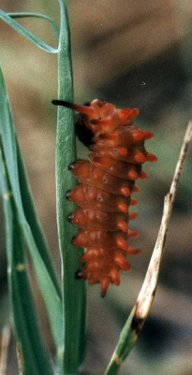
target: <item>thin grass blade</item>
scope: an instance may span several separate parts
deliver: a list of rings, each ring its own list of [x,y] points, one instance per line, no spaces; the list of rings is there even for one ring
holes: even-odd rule
[[[46,21],[49,22],[50,25],[56,36],[57,40],[59,39],[59,29],[57,25],[52,18],[48,16],[41,13],[25,12],[10,12],[6,14],[13,19],[18,18],[38,18]]]
[[[55,270],[53,262],[50,256],[50,251],[46,240],[40,223],[36,213],[33,201],[30,187],[26,173],[24,164],[20,148],[16,139],[17,146],[18,164],[18,170],[19,184],[22,188],[22,201],[24,213],[27,222],[30,228],[33,235],[34,240],[41,253],[41,256],[45,265],[48,270],[58,295],[61,299],[61,290],[58,279],[57,274]]]
[[[61,321],[62,317],[61,310],[61,294],[52,261],[50,259],[50,253],[36,215],[24,168],[15,133],[13,126],[13,122],[5,86],[2,73],[0,70],[0,132],[2,139],[2,143],[10,185],[17,211],[18,219],[20,223],[21,229],[27,245],[42,295],[46,305],[52,331],[57,347],[61,346]]]
[[[11,193],[11,188],[8,177],[2,147],[2,143],[0,143],[0,168],[1,184],[3,192],[3,199],[6,222],[7,255],[8,259],[8,276],[10,296],[11,310],[13,323],[17,339],[18,347],[22,357],[23,371],[23,375],[30,375],[46,373],[48,375],[52,375],[50,361],[43,342],[40,329],[38,322],[33,300],[29,280],[27,274],[27,270],[24,252],[24,243],[21,228],[18,217],[13,195]]]
[[[5,12],[2,10],[0,10],[0,19],[1,19],[6,23],[13,29],[22,36],[26,39],[31,42],[39,48],[46,52],[55,54],[59,51],[58,50],[57,48],[54,48],[47,44],[42,40],[36,36],[31,32],[27,30],[24,26],[21,25],[17,22]]]

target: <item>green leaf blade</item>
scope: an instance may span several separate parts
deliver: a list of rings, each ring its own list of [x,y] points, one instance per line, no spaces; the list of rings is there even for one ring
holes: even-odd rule
[[[9,105],[4,81],[2,73],[0,70],[0,132],[7,171],[10,183],[10,190],[12,195],[13,195],[21,228],[32,262],[33,266],[45,304],[47,308],[48,315],[52,332],[57,346],[61,345],[62,338],[60,326],[62,317],[61,310],[61,293],[56,274],[50,257],[50,253],[37,217],[35,211],[24,167],[13,126],[13,121]]]
[[[75,131],[74,130],[74,117],[72,111],[66,108],[58,107],[57,128],[56,165],[56,181],[57,203],[57,220],[60,249],[62,261],[63,285],[63,307],[64,321],[65,343],[64,368],[64,374],[76,373],[84,355],[85,341],[85,328],[86,300],[85,283],[76,279],[75,274],[80,267],[79,258],[83,251],[72,246],[71,240],[75,232],[74,228],[68,221],[67,217],[75,207],[64,198],[66,191],[72,188],[75,183],[74,177],[68,169],[69,164],[76,159]],[[59,0],[61,15],[61,21],[58,60],[58,97],[73,103],[73,86],[71,57],[70,34],[67,12],[64,1]]]
[[[59,35],[59,29],[58,27],[51,17],[48,16],[41,13],[25,12],[10,12],[6,14],[13,19],[16,18],[38,18],[46,21],[49,22],[49,23],[55,34],[58,41]]]
[[[35,309],[30,285],[26,270],[27,270],[24,252],[24,246],[23,237],[18,217],[13,195],[7,194],[11,189],[7,172],[1,142],[0,153],[0,174],[1,184],[4,200],[3,198],[5,216],[7,248],[8,268],[8,276],[11,308],[13,324],[14,326],[18,344],[22,357],[22,365],[24,375],[40,375],[44,372],[49,375],[52,375],[50,361],[42,339]]]
[[[39,38],[29,31],[24,27],[17,22],[10,16],[5,12],[2,10],[0,10],[0,19],[1,19],[6,23],[13,29],[18,33],[29,41],[31,42],[39,48],[46,52],[56,54],[58,51],[58,49],[54,48],[47,44]]]

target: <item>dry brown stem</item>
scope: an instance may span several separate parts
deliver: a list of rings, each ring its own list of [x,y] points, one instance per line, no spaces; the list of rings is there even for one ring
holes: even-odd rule
[[[189,121],[185,134],[181,148],[180,153],[171,185],[168,193],[165,197],[162,219],[156,242],[146,275],[145,279],[138,297],[136,305],[135,313],[135,317],[136,321],[139,321],[141,326],[142,326],[149,312],[155,293],[157,285],[160,266],[161,262],[167,233],[173,205],[175,198],[180,176],[183,168],[184,161],[186,157],[188,146],[192,139],[192,121]]]

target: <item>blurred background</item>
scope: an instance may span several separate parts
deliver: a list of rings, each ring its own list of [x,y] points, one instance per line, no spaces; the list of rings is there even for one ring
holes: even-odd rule
[[[99,97],[118,106],[139,107],[142,112],[136,124],[155,133],[154,139],[147,144],[147,149],[158,156],[158,163],[145,165],[144,169],[150,178],[140,183],[139,204],[138,209],[139,217],[132,227],[138,230],[141,236],[133,243],[143,250],[137,258],[131,259],[132,267],[131,271],[121,277],[122,282],[119,288],[111,287],[108,296],[104,299],[100,298],[99,287],[88,287],[88,309],[87,358],[82,374],[91,375],[98,375],[102,374],[115,346],[121,329],[138,295],[154,245],[161,219],[164,196],[168,192],[187,122],[191,117],[192,91],[192,0],[142,0],[138,1],[126,0],[70,0],[68,4],[71,28],[74,80],[75,102],[82,103]],[[192,259],[191,255],[192,225],[192,173],[191,169],[192,153],[190,148],[179,187],[167,239],[157,292],[150,316],[143,330],[141,338],[121,370],[121,375],[192,375]],[[59,270],[59,261],[55,216],[54,159],[56,112],[50,103],[53,98],[57,97],[57,77],[56,58],[40,51],[20,37],[1,21],[0,28],[0,55],[21,146],[29,174],[37,210],[46,233],[54,258]],[[46,13],[59,21],[57,1],[45,0],[0,0],[0,8],[6,11],[33,11]],[[5,242],[2,209],[0,209],[0,307],[0,329],[6,323],[8,315],[8,304],[6,274]],[[52,31],[44,21],[27,19],[20,21],[50,44],[56,45]],[[43,305],[37,296],[43,328],[50,346],[52,345]],[[15,363],[14,341],[9,354],[9,374],[13,374],[13,367]],[[86,157],[88,151],[78,143],[78,157]]]

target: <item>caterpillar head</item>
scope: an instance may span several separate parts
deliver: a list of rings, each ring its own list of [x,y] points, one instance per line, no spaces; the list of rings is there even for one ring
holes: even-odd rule
[[[113,111],[114,111],[115,107],[111,104],[99,99],[94,99],[91,103],[87,103],[84,105],[78,105],[61,100],[54,100],[51,102],[55,105],[60,105],[71,109],[79,113],[76,116],[75,131],[78,138],[86,147],[90,147],[93,144],[94,130],[97,126],[98,121],[100,121],[107,116],[110,116]]]
[[[140,110],[133,108],[135,109],[124,108],[126,109],[118,109],[113,105],[102,100],[98,99],[94,99],[92,102],[85,105],[78,105],[61,100],[53,100],[52,103],[56,105],[60,105],[71,109],[79,113],[76,118],[76,134],[79,139],[85,146],[90,147],[94,142],[94,135],[110,133],[118,127],[118,128],[125,125],[131,125],[134,118],[138,116]]]

